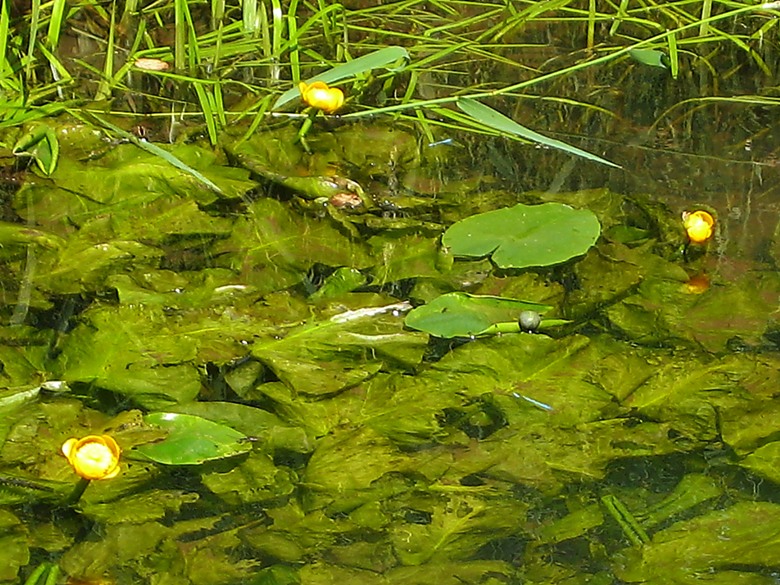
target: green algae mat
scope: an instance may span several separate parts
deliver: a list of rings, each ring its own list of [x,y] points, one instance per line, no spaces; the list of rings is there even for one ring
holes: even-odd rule
[[[7,191],[0,233],[0,312],[0,583],[39,582],[57,573],[82,582],[221,585],[240,584],[604,584],[608,583],[770,585],[780,569],[780,352],[778,242],[769,242],[764,259],[730,264],[714,240],[704,247],[688,245],[678,210],[640,196],[626,197],[603,189],[557,194],[509,192],[476,170],[464,148],[421,146],[420,137],[401,125],[345,125],[311,132],[304,152],[290,127],[230,130],[215,149],[196,137],[163,147],[179,166],[133,144],[116,142],[76,122],[60,120],[43,133],[58,144],[58,164],[28,171],[19,187]],[[120,475],[83,484],[60,451],[67,438],[111,436],[121,448]],[[517,322],[528,311],[537,315],[532,328]]]

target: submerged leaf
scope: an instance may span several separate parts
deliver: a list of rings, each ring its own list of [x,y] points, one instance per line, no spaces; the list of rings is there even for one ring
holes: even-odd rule
[[[251,353],[275,372],[277,377],[298,392],[315,395],[332,394],[353,386],[374,375],[388,364],[412,369],[421,359],[427,339],[421,334],[405,331],[399,313],[409,308],[407,304],[398,303],[384,306],[371,307],[340,313],[325,321],[316,321],[293,329],[281,339],[272,339],[255,343]]]
[[[200,377],[192,362],[197,357],[198,341],[178,331],[175,320],[167,319],[161,309],[135,306],[113,307],[94,306],[85,316],[85,321],[70,333],[58,358],[62,379],[69,382],[86,382],[130,397],[141,405],[150,408],[160,408],[173,402],[181,402],[193,399],[200,389]]]
[[[344,266],[361,269],[371,263],[364,245],[346,236],[328,219],[311,218],[294,212],[289,206],[272,199],[264,198],[251,203],[248,214],[234,222],[232,236],[216,245],[216,252],[222,255],[216,260],[234,270],[241,271],[247,282],[258,288],[261,293],[283,289],[301,282],[312,267],[318,263],[328,266]]]
[[[780,442],[774,441],[762,446],[754,452],[746,457],[740,464],[744,468],[748,469],[757,475],[768,479],[776,484],[780,484]]]
[[[0,581],[5,582],[17,581],[19,569],[28,564],[30,557],[28,532],[22,521],[9,511],[2,509],[0,513],[0,557]]]
[[[714,573],[738,567],[752,568],[763,572],[777,567],[777,560],[780,556],[780,533],[775,529],[780,523],[780,505],[767,502],[740,502],[724,510],[713,511],[685,522],[680,522],[655,534],[650,543],[630,553],[628,561],[614,564],[615,571],[620,580],[628,582],[677,583],[699,582],[700,575]],[[733,579],[721,582],[737,583],[744,582]],[[745,576],[751,575],[754,571],[748,571]]]
[[[403,565],[418,565],[432,561],[447,561],[468,560],[483,546],[494,540],[517,533],[524,522],[528,505],[519,500],[501,499],[491,500],[460,495],[453,495],[436,507],[430,522],[425,524],[408,522],[396,524],[391,535],[395,552]]]
[[[232,505],[277,501],[287,496],[294,491],[295,487],[293,481],[297,478],[286,468],[276,466],[269,455],[253,452],[248,458],[239,465],[227,472],[213,472],[204,474],[202,480],[205,486],[224,501]]]

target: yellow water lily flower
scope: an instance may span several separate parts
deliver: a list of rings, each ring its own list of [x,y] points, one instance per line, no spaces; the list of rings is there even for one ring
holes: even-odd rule
[[[91,435],[80,439],[70,438],[62,446],[62,452],[76,473],[81,477],[87,480],[111,479],[119,473],[120,448],[112,437],[105,435],[99,436]]]
[[[337,88],[331,88],[325,83],[321,81],[316,81],[309,84],[303,82],[299,83],[299,88],[303,101],[310,106],[319,109],[328,114],[331,114],[341,108],[344,103],[345,99],[343,92]]]
[[[712,215],[705,211],[700,210],[693,212],[683,212],[682,217],[683,221],[683,225],[691,242],[696,243],[704,243],[712,237],[713,233],[713,228],[715,221]]]

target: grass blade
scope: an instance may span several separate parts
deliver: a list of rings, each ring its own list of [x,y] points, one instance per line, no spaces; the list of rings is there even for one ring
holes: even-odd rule
[[[678,52],[676,36],[672,33],[667,39],[669,50],[669,54],[670,66],[672,78],[676,80],[678,76],[679,72],[679,56]]]
[[[41,4],[40,0],[33,0],[31,8],[31,20],[29,29],[29,33],[27,51],[25,70],[25,75],[28,82],[33,82],[33,64],[35,60],[34,55],[34,48],[36,43],[38,31],[41,8]]]
[[[217,125],[212,104],[212,100],[203,84],[199,83],[194,83],[193,85],[199,100],[202,112],[205,120],[210,141],[212,145],[216,144],[217,138]]]
[[[9,4],[10,0],[2,0],[2,5],[0,8],[0,76],[4,76],[7,63],[7,48],[9,25],[10,18],[9,13]]]
[[[185,67],[185,50],[187,39],[186,19],[185,12],[187,8],[186,4],[186,0],[175,0],[174,7],[174,66],[177,71],[182,71]]]
[[[499,112],[473,99],[463,98],[457,101],[458,107],[466,114],[478,122],[506,134],[515,136],[572,154],[590,160],[620,169],[620,166],[600,157],[558,140],[546,137],[517,123]]]
[[[164,160],[176,168],[191,175],[217,194],[223,194],[219,187],[200,172],[186,164],[169,152],[154,144],[141,139],[133,134],[122,129],[95,114],[82,111],[72,110],[69,113],[80,119],[87,118],[91,123],[109,130],[116,135],[131,142],[143,150]]]
[[[115,34],[114,36],[115,22],[116,5],[115,2],[112,6],[111,18],[107,43],[106,48],[106,53],[102,79],[99,85],[95,98],[98,101],[111,98],[111,93],[110,80],[112,79],[114,70],[113,62],[115,46]]]
[[[52,8],[52,12],[47,35],[47,42],[48,46],[51,50],[56,51],[64,22],[64,15],[66,7],[66,0],[54,0]]]

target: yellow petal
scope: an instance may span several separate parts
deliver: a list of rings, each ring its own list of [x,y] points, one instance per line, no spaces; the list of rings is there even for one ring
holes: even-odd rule
[[[325,83],[321,81],[316,81],[309,84],[302,82],[298,85],[303,101],[308,105],[319,109],[329,114],[334,112],[341,108],[345,100],[343,92],[337,88],[331,88]]]
[[[70,438],[64,442],[61,448],[62,452],[65,456],[65,457],[69,457],[72,450],[78,441],[78,440],[74,438]]]
[[[90,480],[108,479],[116,476],[119,472],[120,449],[115,440],[109,436],[99,436],[91,435],[78,440],[70,439],[64,443],[62,449],[74,471],[83,478]]]
[[[693,212],[684,212],[682,216],[683,221],[683,225],[691,242],[698,243],[703,243],[710,239],[713,233],[713,228],[715,221],[711,214],[705,211],[700,210]]]

